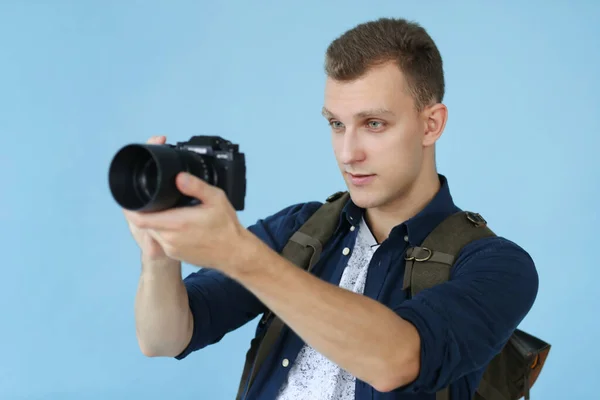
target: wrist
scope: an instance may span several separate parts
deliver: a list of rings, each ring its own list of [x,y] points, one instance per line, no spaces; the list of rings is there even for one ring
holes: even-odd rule
[[[241,284],[256,295],[264,293],[265,288],[272,286],[280,286],[290,279],[291,276],[296,279],[294,274],[298,268],[293,264],[278,253],[257,237],[252,234],[252,238],[246,241],[241,252],[243,262],[239,263],[236,268],[232,269],[232,278]]]
[[[244,231],[238,243],[236,250],[232,252],[233,257],[229,263],[230,265],[226,269],[232,279],[242,282],[249,276],[259,273],[265,258],[266,253],[271,249],[250,231]]]
[[[141,257],[142,265],[142,272],[151,274],[158,273],[162,273],[180,270],[181,263],[177,260],[172,259],[166,256],[160,257],[151,257],[143,253],[142,253]]]

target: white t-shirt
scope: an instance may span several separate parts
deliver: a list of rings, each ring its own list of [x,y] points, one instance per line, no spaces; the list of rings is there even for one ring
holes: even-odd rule
[[[286,381],[283,385],[276,400],[297,400],[301,399],[322,400],[355,400],[355,377],[339,367],[309,346],[305,344],[291,368]],[[339,286],[357,293],[363,293],[370,261],[376,250],[379,246],[363,218],[360,224],[354,248],[349,255],[348,263],[342,275]]]

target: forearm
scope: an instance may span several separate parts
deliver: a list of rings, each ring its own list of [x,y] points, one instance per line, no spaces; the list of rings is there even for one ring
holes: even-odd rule
[[[243,270],[237,270],[234,277],[252,292],[308,344],[345,370],[381,391],[387,391],[409,383],[417,377],[419,369],[420,341],[416,329],[409,323],[403,320],[390,309],[372,299],[327,283],[298,268],[274,252],[255,241],[251,241],[248,253],[249,257]]]
[[[181,277],[181,263],[173,260],[163,261],[142,260],[142,270],[135,302],[135,315],[137,339],[141,350],[146,356],[164,356],[173,357],[180,353],[190,341],[193,329],[193,320],[189,307],[187,292]]]

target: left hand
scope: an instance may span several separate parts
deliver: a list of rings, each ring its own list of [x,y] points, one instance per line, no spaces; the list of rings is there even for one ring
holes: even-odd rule
[[[181,173],[177,176],[176,183],[177,187],[184,194],[199,199],[202,204],[195,206],[190,206],[175,208],[163,211],[147,213],[138,213],[133,216],[133,223],[143,229],[148,229],[149,233],[161,246],[168,257],[197,266],[218,269],[224,272],[238,264],[235,259],[246,234],[246,230],[240,223],[235,210],[222,189],[211,185],[190,174]]]

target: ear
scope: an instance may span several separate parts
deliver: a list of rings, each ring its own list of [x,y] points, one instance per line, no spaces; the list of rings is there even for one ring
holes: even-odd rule
[[[446,105],[439,103],[433,105],[426,108],[421,112],[424,125],[423,146],[428,147],[433,146],[441,136],[445,128],[448,116],[448,111]]]

